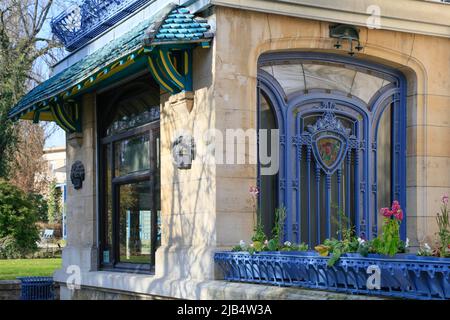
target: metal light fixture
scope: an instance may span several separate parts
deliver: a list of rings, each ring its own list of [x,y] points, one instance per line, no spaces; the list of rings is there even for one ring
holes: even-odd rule
[[[360,43],[359,36],[359,30],[355,26],[340,24],[330,26],[330,30],[329,35],[332,38],[337,38],[338,40],[334,46],[337,50],[341,48],[343,42],[348,41],[349,45],[349,52],[348,50],[349,55],[353,56],[355,52],[353,49],[353,44],[354,40],[357,44],[354,48],[358,51],[361,51],[363,48]]]

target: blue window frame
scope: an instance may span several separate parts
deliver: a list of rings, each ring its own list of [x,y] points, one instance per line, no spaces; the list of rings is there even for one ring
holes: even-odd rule
[[[342,211],[355,228],[357,235],[369,239],[377,236],[380,224],[379,209],[390,205],[393,200],[399,200],[406,214],[406,115],[405,78],[400,72],[382,65],[355,58],[333,54],[298,52],[281,52],[261,55],[258,66],[258,129],[278,128],[280,137],[279,145],[280,167],[278,173],[271,177],[262,176],[258,167],[258,182],[261,189],[260,211],[266,223],[273,223],[272,215],[275,206],[284,206],[288,210],[285,225],[285,240],[296,242],[306,242],[312,245],[320,243],[326,238],[337,236],[334,220],[339,221],[338,209]],[[406,238],[406,215],[401,227],[401,237]],[[271,116],[276,120],[267,121]]]

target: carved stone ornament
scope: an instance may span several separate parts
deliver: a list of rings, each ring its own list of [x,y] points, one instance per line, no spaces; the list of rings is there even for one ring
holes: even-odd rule
[[[72,183],[74,187],[74,189],[78,190],[82,188],[82,184],[85,179],[85,170],[84,166],[82,162],[78,160],[79,161],[76,161],[72,164],[70,178]]]
[[[174,162],[178,169],[191,169],[192,162],[195,158],[195,145],[194,138],[190,136],[180,136],[172,143],[172,153]]]

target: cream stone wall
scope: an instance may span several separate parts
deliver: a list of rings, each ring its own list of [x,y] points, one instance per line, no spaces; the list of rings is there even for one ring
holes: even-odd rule
[[[91,271],[97,269],[97,236],[96,191],[96,138],[95,105],[95,94],[88,94],[82,97],[82,137],[81,144],[78,145],[74,135],[67,135],[67,160],[66,158],[67,175],[69,178],[72,164],[78,160],[83,163],[85,170],[85,178],[81,189],[75,190],[71,181],[67,185],[67,207],[66,211],[67,235],[67,245],[63,250],[63,267],[61,272],[70,271],[70,266],[75,266],[79,267],[81,271]]]
[[[412,241],[412,245],[417,245],[418,240],[430,242],[436,230],[435,215],[439,208],[441,194],[450,192],[450,113],[445,109],[450,107],[450,39],[382,30],[371,29],[360,27],[360,38],[364,49],[354,57],[379,62],[396,68],[404,73],[408,80],[407,101],[408,122],[407,135],[407,196],[408,236]],[[218,129],[240,126],[254,129],[256,112],[256,78],[258,57],[264,52],[290,50],[332,52],[347,55],[346,51],[332,48],[335,41],[328,36],[330,23],[221,7],[216,7],[217,19],[215,81],[215,102]],[[247,197],[246,187],[256,181],[256,171],[251,169],[246,170],[243,176],[240,168],[229,170],[219,165],[216,170],[218,177],[222,175],[227,177],[217,181],[218,197],[218,204],[233,199],[234,207],[216,214],[231,215],[239,211],[239,218],[236,222],[249,221],[251,212],[245,204]],[[242,232],[238,234],[228,234],[226,238],[218,238],[218,245],[230,245],[237,242],[242,236]],[[231,182],[235,182],[235,188],[225,188]],[[227,226],[218,224],[218,233]],[[250,226],[244,224],[248,234],[252,231]],[[219,190],[229,190],[219,195]]]
[[[216,245],[216,178],[214,161],[206,156],[200,156],[205,153],[206,144],[202,143],[204,132],[214,127],[216,119],[214,106],[211,102],[213,93],[213,77],[211,68],[214,49],[207,50],[199,48],[194,51],[194,91],[170,96],[162,96],[160,125],[161,135],[161,203],[162,243],[156,254],[156,277],[191,278],[195,279],[214,278],[214,267],[211,263]],[[195,137],[196,146],[196,157],[190,170],[179,170],[173,162],[172,149],[172,143],[179,135]]]

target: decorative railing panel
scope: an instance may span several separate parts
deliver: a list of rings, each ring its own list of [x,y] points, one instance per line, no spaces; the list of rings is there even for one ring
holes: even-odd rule
[[[241,252],[217,252],[214,259],[221,269],[225,280],[294,287],[328,290],[352,294],[363,294],[414,299],[450,299],[450,259],[427,257],[418,257],[413,255],[399,254],[392,258],[379,255],[369,255],[369,257],[363,257],[358,254],[345,254],[332,268],[327,265],[329,257],[322,257],[314,252],[267,252],[252,254]],[[368,278],[374,275],[373,270],[379,270],[380,282],[380,289],[375,289],[368,288]]]
[[[65,46],[68,51],[76,50],[89,41],[113,26],[118,22],[131,14],[141,7],[154,0],[86,0],[79,6],[75,6],[63,12],[51,21],[52,33],[59,38]]]

